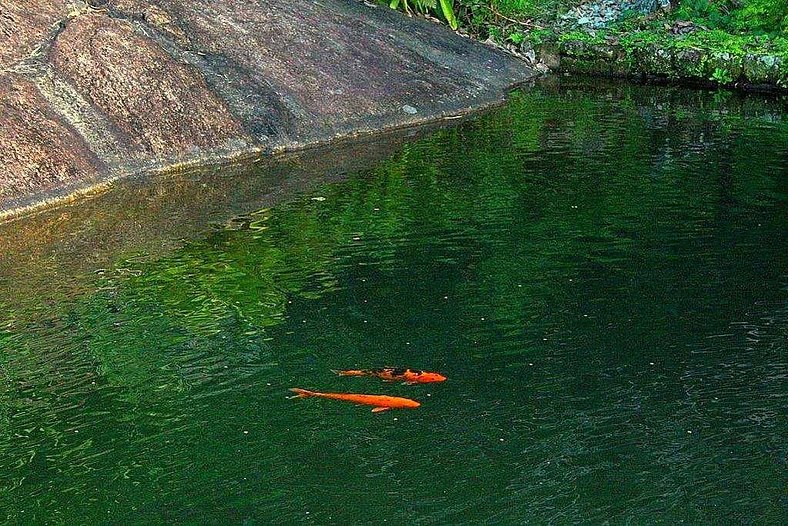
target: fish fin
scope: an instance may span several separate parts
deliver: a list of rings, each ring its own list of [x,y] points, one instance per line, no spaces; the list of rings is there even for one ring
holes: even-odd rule
[[[372,409],[372,412],[375,413],[386,411],[390,409],[389,407],[376,407]]]
[[[296,388],[290,388],[289,390],[292,392],[296,393],[296,396],[292,398],[304,398],[308,397],[315,396],[315,393],[304,389]]]

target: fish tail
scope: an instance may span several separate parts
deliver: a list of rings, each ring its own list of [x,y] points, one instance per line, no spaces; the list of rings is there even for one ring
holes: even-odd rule
[[[303,389],[297,388],[290,388],[289,390],[292,392],[296,393],[298,398],[304,398],[308,397],[317,396],[317,393]]]

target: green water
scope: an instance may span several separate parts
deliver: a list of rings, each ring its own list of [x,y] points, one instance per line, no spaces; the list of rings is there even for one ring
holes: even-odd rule
[[[71,272],[44,260],[36,265],[60,269],[47,284],[21,271],[0,276],[0,495],[0,523],[406,524],[729,523],[778,524],[788,521],[788,427],[786,423],[788,312],[788,129],[783,101],[729,94],[619,85],[571,84],[516,94],[507,106],[479,118],[414,141],[371,168],[285,195],[270,207],[223,219],[184,240],[150,240],[170,248],[153,254],[117,251],[99,268],[87,248]],[[372,414],[368,407],[321,399],[288,399],[288,387],[406,396],[422,401],[420,409]],[[385,384],[376,379],[335,377],[329,369],[387,366],[417,367],[442,372],[450,380],[430,387]],[[33,267],[25,254],[7,255],[2,269]]]

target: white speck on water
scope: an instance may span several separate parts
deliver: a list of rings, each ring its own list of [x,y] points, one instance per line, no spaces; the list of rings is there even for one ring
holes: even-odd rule
[[[426,394],[427,397],[431,397],[431,394],[429,393]]]
[[[78,433],[79,433],[79,430],[76,430],[73,432]]]
[[[587,318],[588,316],[589,315],[585,314],[582,316]]]
[[[243,434],[248,435],[249,433],[249,431],[245,430],[244,429]]]
[[[692,434],[692,431],[691,430],[687,430],[688,435],[689,434]]]
[[[656,364],[653,362],[649,362],[650,367],[651,366],[653,366]]]
[[[266,383],[267,386],[271,386],[273,384],[269,383]]]
[[[402,111],[408,114],[413,115],[417,114],[418,110],[414,107],[410,105],[406,104],[401,107]]]
[[[355,241],[357,241],[361,239],[359,236],[354,236],[352,239]]]
[[[485,318],[483,317],[480,318],[482,319],[480,320],[485,321]]]
[[[543,338],[543,341],[547,341],[547,338]]]
[[[535,365],[532,363],[527,364],[530,366],[531,366]]]
[[[397,419],[396,417],[392,420],[397,421],[398,421],[398,417]]]
[[[410,345],[411,343],[410,342],[406,342],[406,345]]]
[[[373,211],[380,211],[380,208],[373,208]]]
[[[363,320],[364,323],[368,323],[368,320]]]
[[[499,439],[500,442],[504,442],[504,439],[502,438]]]
[[[321,202],[326,200],[326,198],[321,196],[318,196],[310,198],[315,201],[319,201]]]

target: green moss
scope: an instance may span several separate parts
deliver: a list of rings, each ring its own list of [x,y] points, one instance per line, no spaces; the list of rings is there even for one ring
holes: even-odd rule
[[[631,13],[603,31],[567,30],[557,23],[560,13],[578,4],[580,0],[453,0],[460,22],[469,33],[482,40],[490,38],[498,42],[539,49],[559,50],[564,58],[562,68],[572,71],[610,75],[652,75],[666,78],[711,81],[727,86],[740,82],[788,87],[788,0],[682,0],[679,7],[672,12],[646,17]],[[679,20],[695,22],[688,34],[674,34],[669,30]]]
[[[578,30],[568,32],[560,35],[558,39],[559,43],[574,42],[582,42],[590,44],[601,44],[605,42],[605,33],[601,31],[589,32]]]
[[[562,54],[572,59],[564,64],[570,70],[576,72],[621,75],[647,75],[675,79],[684,78],[699,81],[712,81],[722,85],[731,85],[740,81],[753,84],[771,84],[788,88],[788,38],[774,35],[734,34],[718,29],[710,30],[698,30],[685,35],[673,35],[662,26],[652,24],[646,29],[632,31],[629,25],[625,31],[618,25],[605,32],[593,32],[573,31],[559,36]]]

